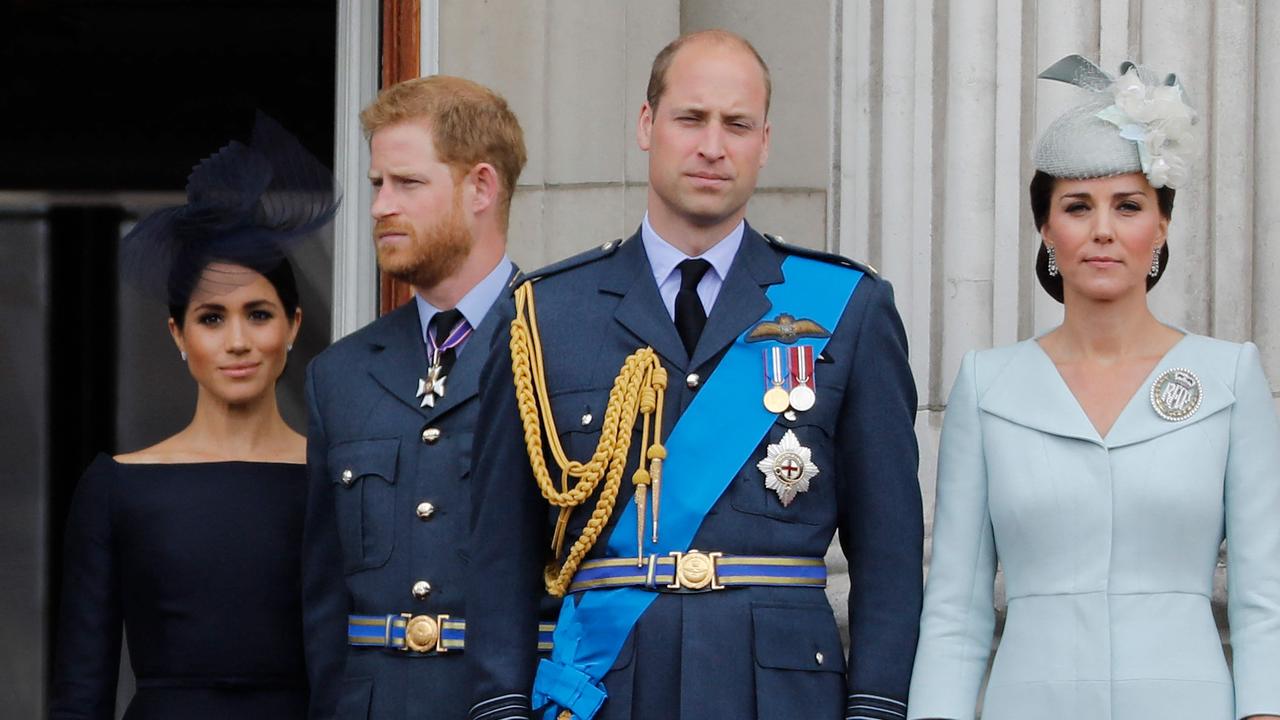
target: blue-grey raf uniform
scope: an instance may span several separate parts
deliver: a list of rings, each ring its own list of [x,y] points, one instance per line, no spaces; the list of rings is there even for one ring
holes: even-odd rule
[[[331,346],[310,364],[307,377],[309,486],[303,548],[304,615],[308,658],[345,658],[345,665],[329,662],[308,667],[312,689],[312,717],[397,719],[414,717],[463,718],[469,705],[459,631],[451,630],[465,620],[464,584],[470,516],[470,457],[479,407],[479,376],[493,335],[503,321],[492,311],[472,312],[482,316],[448,374],[445,395],[426,408],[415,394],[427,368],[423,315],[430,307],[415,299]],[[489,307],[517,275],[505,259],[487,279],[495,284]],[[363,637],[362,644],[351,644],[352,635]]]
[[[917,397],[907,359],[906,337],[888,283],[866,269],[816,363],[817,402],[808,412],[780,415],[700,524],[691,547],[734,555],[823,558],[835,533],[850,564],[850,652],[845,656],[831,607],[821,587],[748,586],[694,593],[660,591],[635,625],[603,682],[609,696],[596,716],[605,720],[736,718],[791,719],[904,717],[921,603],[922,510],[917,475],[918,453],[913,427]],[[586,460],[596,448],[610,388],[625,358],[642,346],[654,348],[671,377],[663,426],[672,429],[735,340],[756,322],[788,309],[771,307],[765,290],[783,280],[781,263],[791,253],[852,266],[843,258],[793,247],[747,228],[690,358],[659,293],[640,232],[534,274],[534,290],[552,412],[569,459]],[[467,658],[474,685],[473,720],[535,717],[529,706],[535,663],[533,633],[556,513],[542,497],[532,474],[514,394],[506,318],[484,374],[472,474],[474,526],[471,548]],[[807,449],[821,473],[787,506],[766,486],[758,464],[789,429]],[[578,538],[595,503],[594,496],[572,514],[564,547]],[[623,481],[617,508],[631,500],[631,482]],[[637,466],[638,429],[625,477]],[[603,539],[588,553],[588,561],[604,557]],[[602,537],[608,537],[621,513],[616,509]],[[760,398],[762,384],[741,389]],[[668,483],[664,497],[682,491]]]

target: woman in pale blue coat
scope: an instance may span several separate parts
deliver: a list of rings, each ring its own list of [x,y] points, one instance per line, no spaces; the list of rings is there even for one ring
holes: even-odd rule
[[[1161,80],[1127,64],[1116,80],[1083,59],[1072,55],[1041,74],[1089,89],[1088,100],[1053,122],[1037,145],[1031,207],[1043,240],[1037,269],[1042,285],[1064,305],[1064,323],[1037,339],[965,356],[950,399],[941,440],[932,561],[909,700],[909,718],[974,718],[994,631],[993,582],[998,559],[1003,566],[1009,614],[982,702],[984,720],[1225,720],[1280,717],[1280,428],[1256,347],[1188,334],[1157,321],[1145,296],[1168,262],[1167,233],[1175,187],[1185,180],[1194,118],[1173,75]],[[1233,667],[1228,670],[1210,605],[1218,546],[1225,537],[1228,550],[1228,601]]]

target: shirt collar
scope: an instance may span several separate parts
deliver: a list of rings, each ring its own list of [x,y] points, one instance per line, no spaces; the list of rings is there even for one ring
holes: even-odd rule
[[[473,328],[478,327],[491,307],[501,294],[514,268],[512,261],[505,254],[496,266],[478,283],[459,300],[456,307]],[[417,304],[424,340],[427,335],[427,329],[431,320],[441,309],[433,306],[417,293],[413,293]]]
[[[656,283],[661,286],[676,269],[680,262],[691,257],[662,238],[652,227],[647,212],[642,222],[641,239],[652,269]],[[746,222],[741,220],[733,230],[699,257],[708,261],[720,280],[723,281],[741,244]]]

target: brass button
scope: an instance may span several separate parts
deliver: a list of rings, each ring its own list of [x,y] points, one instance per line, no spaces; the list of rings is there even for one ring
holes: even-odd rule
[[[824,661],[824,656],[822,652],[815,652],[815,659],[818,665],[822,665]]]
[[[414,598],[421,600],[425,599],[432,592],[431,584],[424,580],[419,580],[413,584],[411,591]]]
[[[417,517],[423,520],[428,520],[435,512],[434,504],[425,501],[418,504],[416,508],[416,513]]]
[[[686,378],[686,385],[691,389],[695,389],[700,386],[701,380],[700,375],[697,373],[690,373]]]
[[[582,415],[581,420],[581,425],[585,427],[590,425],[593,418],[592,414],[588,412]]]
[[[353,483],[354,479],[353,471],[349,468],[342,470],[341,477],[341,481],[345,486],[349,486]]]
[[[421,436],[424,443],[429,444],[433,444],[439,440],[442,434],[439,428],[429,427],[424,429]]]

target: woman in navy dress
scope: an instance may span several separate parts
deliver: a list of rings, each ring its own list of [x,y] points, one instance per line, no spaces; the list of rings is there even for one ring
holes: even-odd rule
[[[134,281],[164,292],[170,306],[169,332],[197,384],[197,406],[189,426],[152,447],[114,457],[99,455],[77,486],[68,521],[63,595],[58,628],[51,718],[113,718],[122,631],[125,635],[138,688],[125,715],[128,720],[230,718],[238,720],[305,718],[308,694],[301,619],[300,553],[305,492],[305,438],[287,425],[278,411],[275,391],[301,320],[296,281],[284,251],[290,243],[328,222],[336,206],[330,174],[275,123],[260,117],[251,147],[234,142],[197,166],[188,181],[188,205],[158,212],[140,223],[125,240],[125,265]]]

